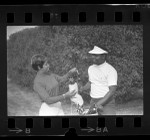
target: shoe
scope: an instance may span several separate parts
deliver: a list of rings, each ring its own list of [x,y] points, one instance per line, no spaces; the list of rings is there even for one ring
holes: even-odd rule
[[[78,105],[77,110],[77,111],[79,114],[83,114],[84,110],[85,111],[83,107]]]
[[[95,107],[91,109],[88,109],[90,110],[86,113],[89,114],[96,114],[97,113],[97,109]]]

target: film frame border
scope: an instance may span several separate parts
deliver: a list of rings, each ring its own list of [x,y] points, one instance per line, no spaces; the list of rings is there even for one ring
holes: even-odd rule
[[[3,45],[1,52],[5,51],[6,45],[6,36],[7,26],[16,25],[109,25],[114,25],[118,24],[125,25],[131,24],[133,25],[142,24],[144,33],[143,38],[143,47],[144,49],[148,47],[147,44],[149,41],[146,36],[149,35],[148,31],[150,31],[149,22],[150,12],[149,7],[129,6],[121,6],[117,7],[102,5],[104,6],[98,5],[86,5],[64,6],[58,5],[60,6],[1,6],[0,13],[1,20],[0,21],[0,26],[2,33],[0,36],[0,39]],[[78,136],[79,135],[117,135],[116,132],[124,135],[133,134],[149,134],[148,127],[150,127],[149,120],[149,113],[146,105],[148,102],[148,93],[147,95],[148,90],[145,90],[145,84],[144,87],[144,109],[143,107],[144,114],[141,116],[101,116],[91,116],[85,117],[73,116],[75,117],[63,116],[62,118],[58,117],[49,117],[51,123],[51,127],[47,129],[47,130],[43,128],[43,119],[48,117],[38,117],[33,116],[27,117],[7,117],[7,109],[1,107],[1,105],[7,105],[7,97],[4,93],[8,90],[4,88],[1,90],[3,99],[1,99],[1,103],[0,108],[2,111],[0,117],[2,122],[0,135],[7,135],[63,135],[67,132],[68,128],[75,128]],[[11,132],[7,129],[8,123],[8,119],[14,119],[15,121],[17,131]],[[42,13],[50,13],[50,18],[49,22],[43,23]],[[113,13],[118,12],[118,18],[121,13],[123,15],[122,20],[123,21],[117,22],[114,20],[115,15]],[[64,16],[68,13],[68,22],[61,22],[61,13],[65,13]],[[100,11],[103,20],[96,22],[96,13]],[[34,121],[34,126],[31,131],[30,127],[31,123],[28,127],[25,123],[26,119],[30,122]],[[98,127],[98,120],[102,119],[103,121],[102,127]],[[80,11],[84,20],[78,23]],[[30,16],[27,20],[29,22],[25,23],[25,12]],[[5,76],[2,81],[1,82],[2,86],[6,81],[4,79],[7,76],[3,74],[2,76]],[[124,125],[123,127],[115,121],[116,119]],[[62,122],[62,119],[68,122],[69,118],[69,125]],[[0,55],[5,58],[6,58],[5,54],[3,53]],[[136,123],[137,128],[133,126],[135,121]],[[136,12],[134,18],[133,16],[133,12]],[[149,71],[144,71],[144,76],[147,72]],[[80,124],[80,119],[84,122]],[[40,126],[40,132],[37,130]],[[3,70],[6,71],[6,69],[4,66]],[[149,55],[145,55],[147,59]],[[145,63],[148,60],[144,59]],[[14,19],[12,13],[14,13]],[[12,19],[15,22],[11,22]],[[86,131],[80,131],[84,129]],[[106,130],[106,133],[102,132]],[[85,19],[85,14],[86,16],[86,22]],[[74,8],[76,10],[71,10]],[[7,18],[7,14],[9,18],[11,19]],[[132,20],[135,18],[135,21]],[[64,128],[61,126],[64,125]],[[19,122],[23,122],[22,124]],[[118,125],[117,127],[114,125]],[[124,120],[126,123],[125,125]],[[9,23],[6,22],[9,21]]]

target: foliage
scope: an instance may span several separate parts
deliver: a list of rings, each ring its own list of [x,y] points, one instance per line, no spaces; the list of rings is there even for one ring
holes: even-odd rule
[[[138,25],[113,25],[115,26],[106,25],[104,26],[46,26],[38,27],[31,29],[26,29],[22,31],[12,34],[7,42],[7,73],[9,78],[16,83],[24,87],[29,87],[31,90],[33,85],[33,80],[36,74],[32,69],[30,63],[31,57],[35,54],[42,54],[48,57],[51,69],[55,74],[63,75],[67,72],[73,67],[77,67],[79,71],[81,80],[80,83],[84,85],[88,80],[88,76],[87,72],[88,68],[92,63],[90,56],[88,52],[95,45],[99,46],[109,52],[107,60],[118,72],[118,86],[117,91],[115,96],[117,102],[121,101],[122,102],[130,98],[130,88],[135,87],[143,88],[143,27]],[[67,83],[62,86],[61,91],[66,91]]]

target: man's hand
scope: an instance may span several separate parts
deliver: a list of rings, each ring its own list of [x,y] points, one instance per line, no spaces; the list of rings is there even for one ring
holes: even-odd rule
[[[109,86],[109,92],[107,92],[107,93],[102,99],[97,102],[97,106],[103,105],[102,106],[106,104],[111,100],[112,100],[114,94],[116,90],[117,86]]]
[[[103,109],[103,106],[97,102],[95,105],[96,109],[97,108]]]

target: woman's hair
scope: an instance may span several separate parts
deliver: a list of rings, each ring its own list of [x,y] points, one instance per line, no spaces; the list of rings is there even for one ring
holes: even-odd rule
[[[32,56],[31,60],[31,64],[32,68],[36,71],[38,71],[42,68],[43,68],[44,63],[48,60],[47,59],[45,56],[39,54],[35,54],[37,55]]]

